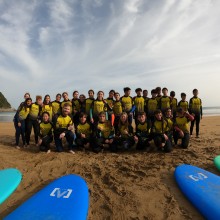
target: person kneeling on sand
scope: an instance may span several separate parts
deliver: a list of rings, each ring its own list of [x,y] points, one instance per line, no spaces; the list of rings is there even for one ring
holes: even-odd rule
[[[158,149],[159,150],[163,150],[166,152],[170,152],[172,149],[172,145],[166,133],[168,127],[168,123],[166,119],[162,117],[162,111],[160,110],[156,110],[154,114],[155,115],[155,119],[152,126],[152,133],[151,133],[155,144]]]
[[[109,149],[112,151],[116,151],[116,147],[114,139],[115,134],[114,129],[110,121],[106,120],[106,114],[105,112],[101,112],[97,115],[99,119],[97,123],[94,127],[93,140],[94,138],[93,148],[94,152],[98,153],[99,152],[105,149]]]
[[[62,112],[60,115],[58,113],[54,118],[53,122],[54,128],[54,139],[55,141],[56,149],[58,152],[62,152],[63,151],[63,147],[62,142],[63,138],[65,137],[68,143],[68,148],[70,153],[75,154],[75,153],[73,150],[74,145],[73,144],[75,137],[75,135],[73,131],[72,131],[74,128],[72,118],[70,114],[71,108],[71,107],[68,102],[63,105]]]
[[[50,121],[50,114],[47,112],[43,112],[42,117],[42,121],[39,125],[39,131],[40,129],[38,144],[40,151],[47,151],[45,152],[50,153],[50,144],[53,140],[53,136],[52,133],[53,127],[51,122]]]
[[[122,112],[120,116],[119,122],[115,134],[116,132],[115,143],[116,143],[118,147],[116,148],[119,148],[123,150],[127,150],[132,148],[131,147],[135,144],[135,140],[138,140],[134,138],[133,127],[129,124],[128,119],[128,115],[126,112]]]
[[[92,124],[90,124],[87,120],[87,114],[82,112],[79,116],[79,123],[75,126],[76,128],[76,143],[78,147],[82,147],[85,151],[85,149],[89,149],[91,144],[92,136]]]
[[[150,126],[151,126],[148,120],[145,112],[139,112],[137,117],[136,132],[137,133],[135,133],[138,140],[138,142],[136,148],[138,150],[142,150],[147,149],[148,152],[150,149],[150,142],[149,144],[150,138],[150,130],[151,132]]]
[[[175,144],[177,145],[177,143],[178,139],[182,139],[181,147],[186,148],[188,147],[190,138],[189,129],[189,122],[194,120],[194,116],[186,112],[180,107],[177,110],[177,116],[174,123],[174,133],[173,135]]]

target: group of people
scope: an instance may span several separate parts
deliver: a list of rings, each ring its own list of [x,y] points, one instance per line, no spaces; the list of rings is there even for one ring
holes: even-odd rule
[[[88,90],[88,97],[76,91],[73,92],[73,98],[70,99],[67,92],[56,95],[56,99],[52,102],[49,95],[45,95],[44,100],[41,95],[36,95],[36,99],[33,103],[29,93],[24,94],[25,101],[21,103],[14,117],[14,123],[16,131],[16,148],[20,150],[19,141],[21,135],[24,148],[29,146],[32,127],[34,131],[35,142],[41,151],[51,153],[50,146],[54,139],[57,152],[61,152],[64,150],[63,145],[63,139],[65,138],[68,145],[68,149],[70,153],[74,154],[76,148],[90,149],[97,153],[106,149],[116,153],[119,150],[127,150],[133,148],[140,150],[150,150],[153,142],[155,147],[161,151],[170,152],[179,139],[181,139],[181,147],[188,148],[190,137],[193,133],[194,124],[196,121],[196,137],[199,137],[199,126],[202,115],[202,102],[198,95],[198,89],[193,89],[193,96],[190,101],[186,101],[186,94],[181,92],[181,101],[178,102],[172,90],[168,96],[168,88],[158,88],[151,90],[151,97],[148,97],[148,91],[140,88],[135,89],[136,97],[130,97],[131,91],[130,87],[125,87],[123,96],[113,90],[110,90],[108,97],[104,99],[104,91],[99,91],[95,99],[93,90]],[[188,125],[191,120],[191,126]]]

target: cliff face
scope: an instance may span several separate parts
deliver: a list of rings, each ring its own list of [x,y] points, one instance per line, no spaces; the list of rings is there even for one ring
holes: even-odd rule
[[[0,108],[5,109],[10,109],[11,107],[10,103],[9,103],[2,93],[0,91]]]

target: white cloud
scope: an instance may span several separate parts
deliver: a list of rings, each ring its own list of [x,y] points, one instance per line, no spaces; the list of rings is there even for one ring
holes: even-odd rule
[[[11,0],[9,5],[0,1],[0,54],[1,66],[0,71],[2,92],[7,96],[13,105],[17,106],[26,91],[30,91],[32,95],[49,93],[53,98],[57,92],[67,91],[71,93],[76,89],[86,94],[88,89],[93,88],[97,91],[101,89],[107,91],[112,88],[122,92],[122,88],[127,85],[134,89],[139,86],[150,90],[156,86],[165,86],[179,93],[185,90],[191,97],[191,92],[194,87],[198,87],[206,105],[219,105],[212,96],[217,93],[220,65],[220,44],[219,22],[220,16],[218,10],[220,3],[215,0],[194,1],[190,0],[149,1],[133,0],[125,1],[121,0],[110,1],[98,0],[88,1],[84,0],[44,1],[34,1],[30,4],[24,0]]]

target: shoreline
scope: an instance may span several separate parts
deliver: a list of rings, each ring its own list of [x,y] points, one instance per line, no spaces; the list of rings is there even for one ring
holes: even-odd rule
[[[14,108],[0,108],[0,112],[16,112],[16,109]]]

